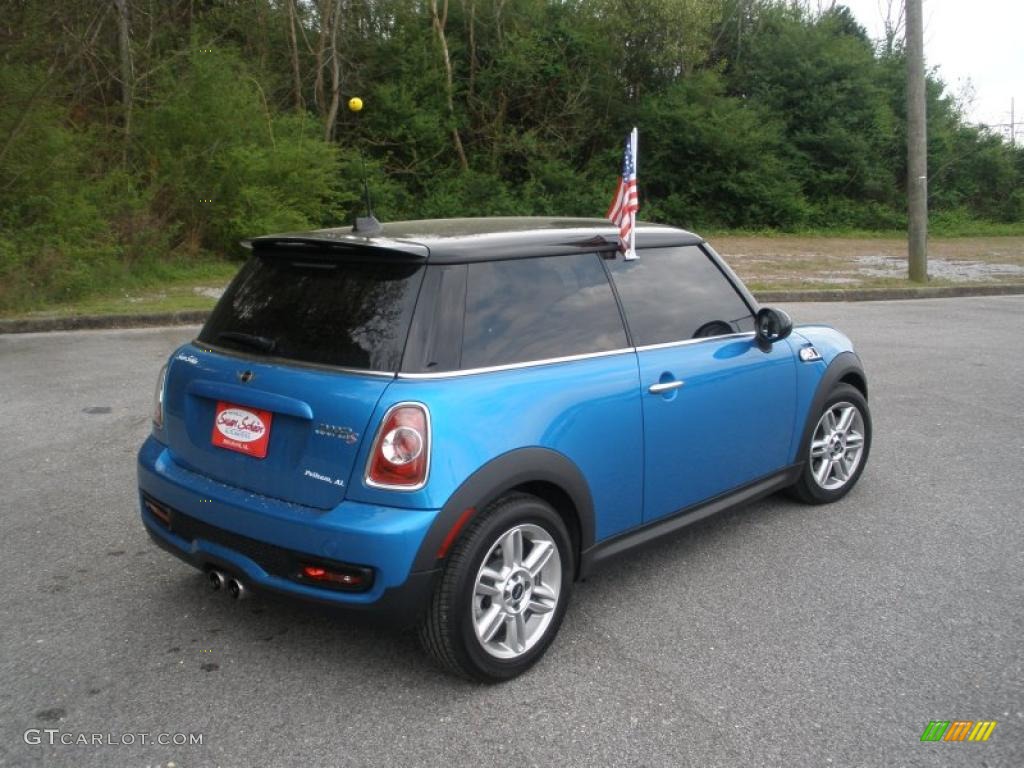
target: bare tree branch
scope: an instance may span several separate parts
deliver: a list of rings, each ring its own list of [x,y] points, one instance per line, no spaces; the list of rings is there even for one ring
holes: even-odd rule
[[[302,111],[304,107],[302,92],[302,83],[300,71],[299,54],[296,32],[296,13],[295,0],[286,0],[288,13],[289,25],[289,37],[293,80],[294,100],[294,104],[296,111]]]
[[[468,170],[468,163],[457,124],[454,106],[453,68],[447,43],[446,28],[448,13],[448,0],[443,0],[442,11],[439,13],[437,0],[430,0],[433,27],[441,48],[446,78],[446,99],[449,116],[452,121],[452,139],[462,170]]]
[[[132,133],[132,117],[135,82],[133,58],[131,48],[131,35],[127,0],[113,0],[118,16],[118,42],[120,69],[120,79],[124,128],[122,150],[122,162],[127,166]]]
[[[341,72],[340,67],[341,63],[338,48],[338,30],[341,24],[342,10],[342,0],[336,0],[330,26],[330,49],[329,53],[331,69],[331,102],[325,120],[325,129],[324,136],[326,141],[333,141],[335,137],[337,116],[340,104]]]
[[[0,151],[0,163],[13,146],[15,140],[26,124],[29,116],[37,100],[47,89],[58,74],[62,74],[75,64],[95,42],[108,12],[111,6],[105,6],[90,24],[92,31],[91,35],[87,34],[89,38],[89,46],[82,45],[77,52],[68,59],[62,67],[58,67],[56,57],[51,63],[46,75],[31,95],[21,110],[17,120],[9,132]]]

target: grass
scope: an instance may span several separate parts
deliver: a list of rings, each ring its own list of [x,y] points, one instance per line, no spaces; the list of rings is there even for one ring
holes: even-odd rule
[[[217,292],[221,291],[239,269],[240,264],[235,261],[204,260],[197,262],[164,266],[158,272],[135,276],[114,290],[98,290],[89,295],[72,301],[40,303],[26,310],[1,313],[2,318],[37,318],[97,315],[151,314],[193,310],[209,310],[215,305]]]

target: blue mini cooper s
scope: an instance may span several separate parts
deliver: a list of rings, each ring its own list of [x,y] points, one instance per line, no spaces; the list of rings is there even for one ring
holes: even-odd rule
[[[575,582],[605,562],[706,516],[782,489],[811,504],[834,502],[851,490],[866,465],[872,437],[865,372],[847,337],[824,325],[794,327],[785,312],[760,306],[706,241],[684,230],[640,224],[636,259],[623,259],[614,227],[599,219],[506,218],[398,222],[362,231],[346,228],[261,237],[195,340],[174,351],[157,381],[152,432],[138,454],[141,519],[154,542],[207,574],[212,586],[239,597],[251,590],[377,613],[418,629],[425,649],[443,668],[479,680],[511,679],[538,660],[558,632]]]

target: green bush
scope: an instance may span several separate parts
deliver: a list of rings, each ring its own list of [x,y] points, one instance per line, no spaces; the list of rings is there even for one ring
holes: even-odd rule
[[[140,113],[139,150],[149,171],[148,179],[171,217],[183,224],[186,247],[239,256],[239,239],[256,234],[318,227],[334,223],[359,195],[358,183],[351,177],[346,185],[339,176],[339,148],[322,140],[320,124],[308,115],[273,115],[257,82],[249,73],[237,53],[224,48],[202,49],[196,44],[183,71],[168,75],[157,89],[156,106]]]
[[[803,222],[807,207],[799,185],[782,160],[783,142],[781,126],[771,115],[725,94],[723,82],[713,73],[692,77],[663,93],[648,97],[641,106],[640,121],[645,128],[640,149],[641,188],[650,202],[646,211],[657,219],[692,226],[746,227],[751,226],[793,227]]]

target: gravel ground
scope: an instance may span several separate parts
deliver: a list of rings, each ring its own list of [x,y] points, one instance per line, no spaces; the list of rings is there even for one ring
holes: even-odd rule
[[[759,290],[814,288],[866,288],[905,285],[907,274],[907,239],[820,237],[783,235],[770,237],[756,236],[726,236],[709,238],[712,244],[747,284]],[[1020,283],[1024,278],[1024,237],[971,237],[967,238],[930,238],[929,243],[929,274],[933,283],[945,285],[970,285],[1009,282]]]

